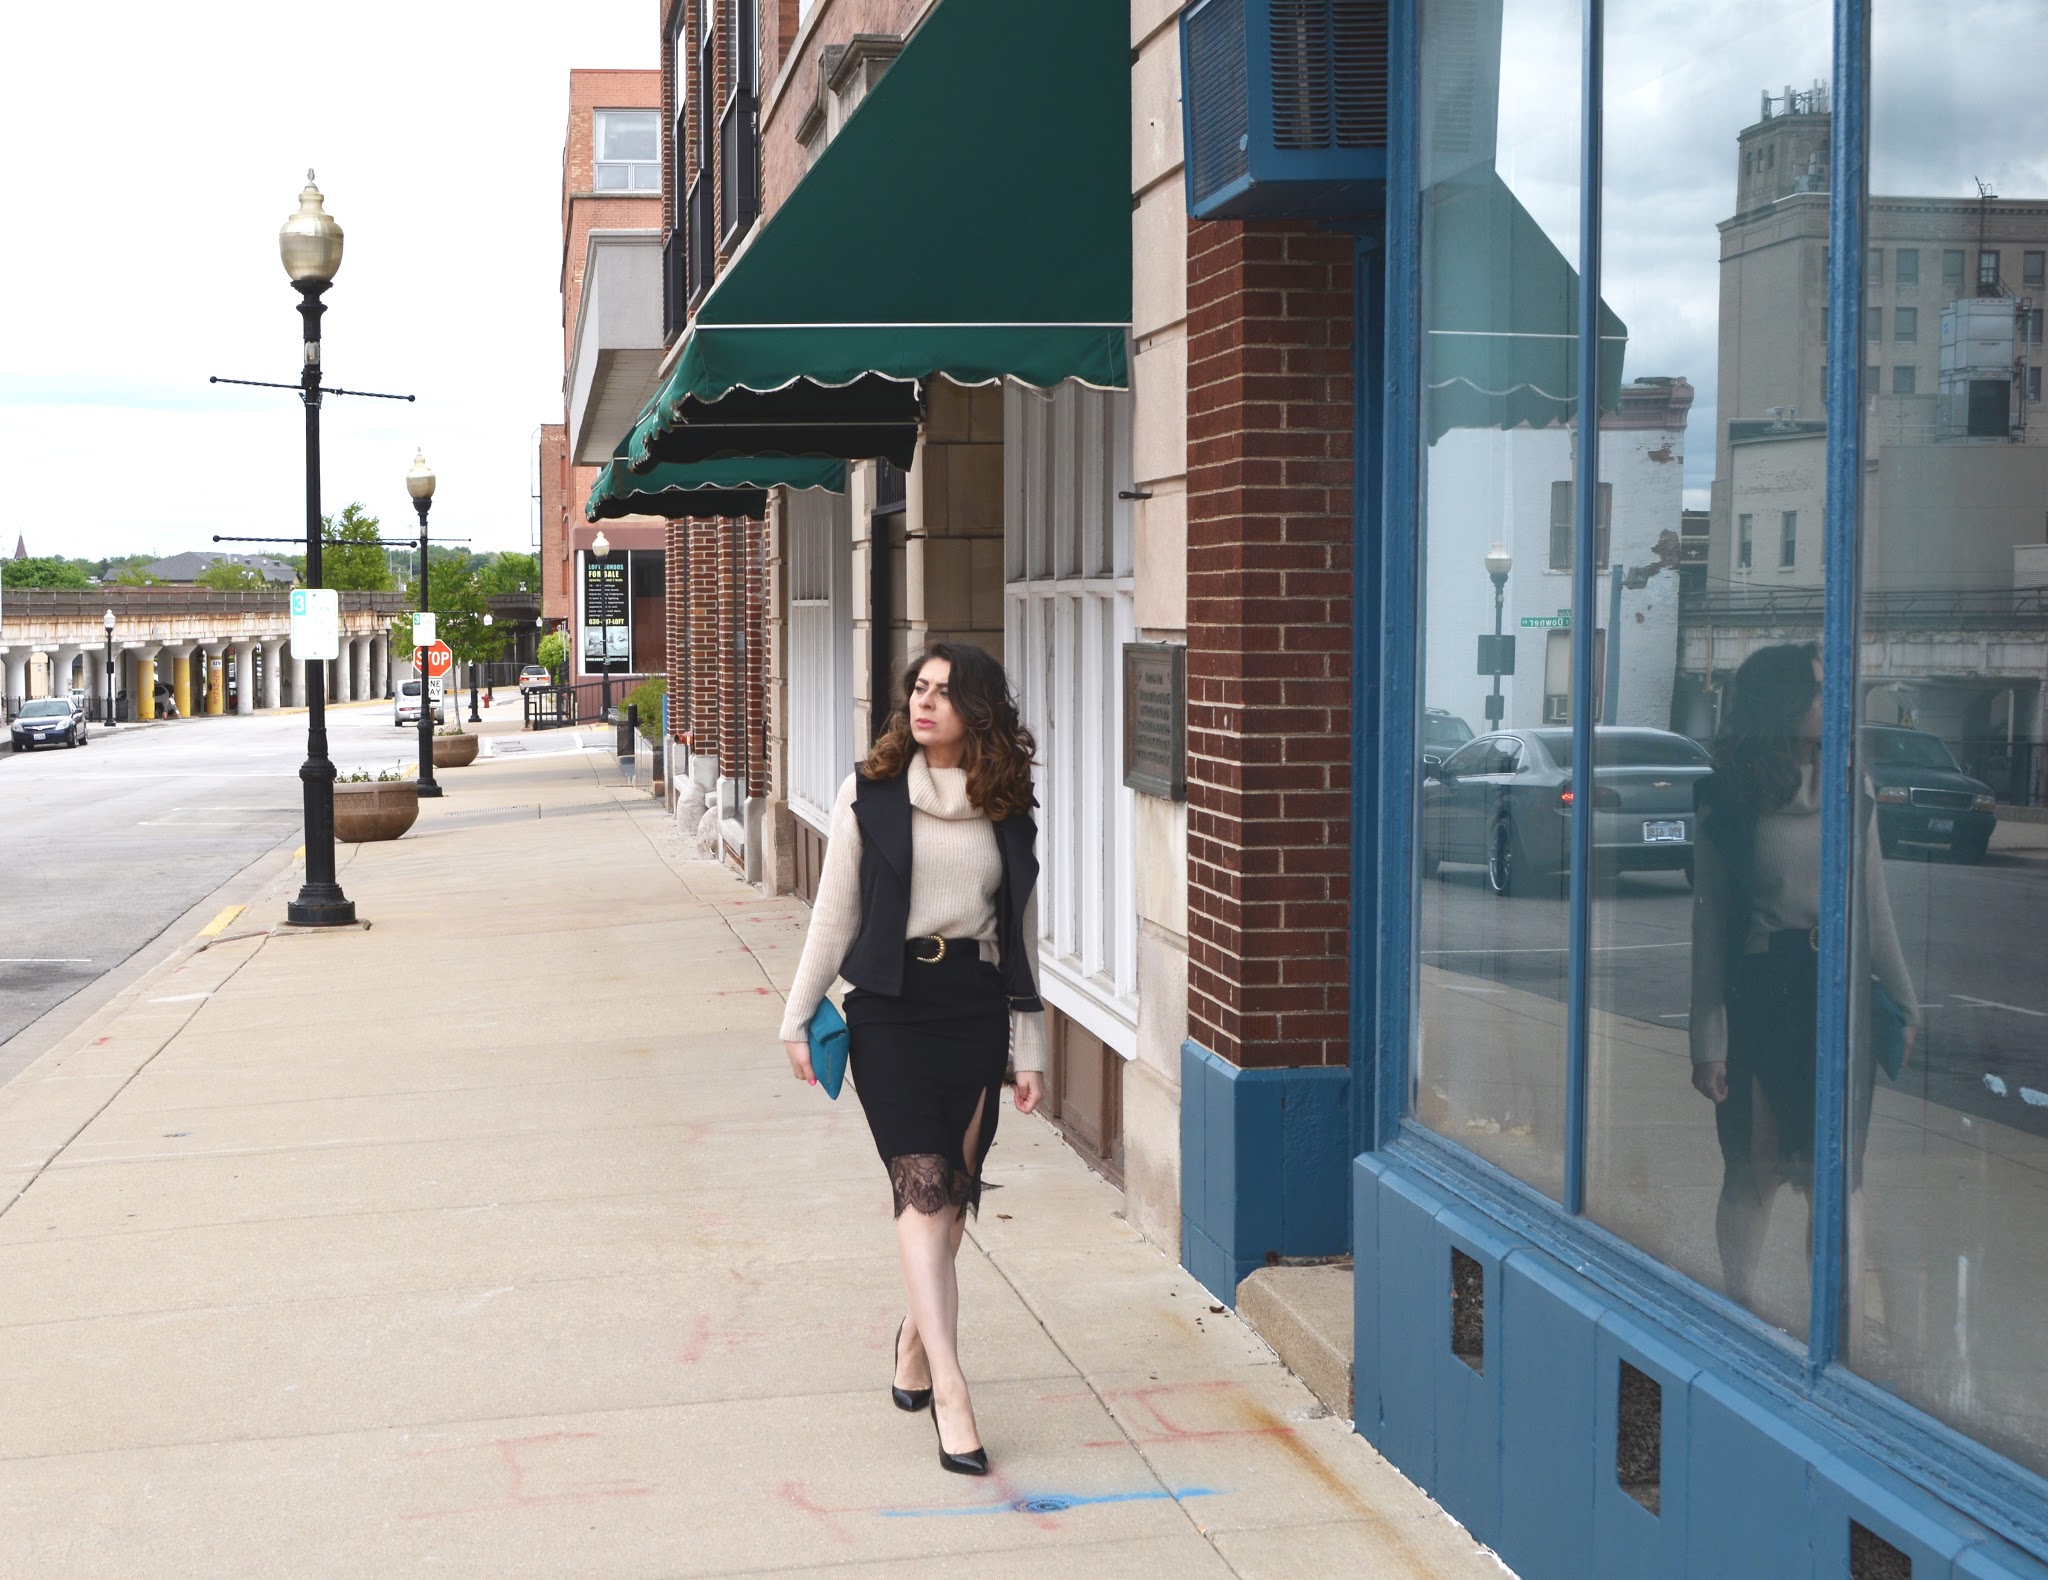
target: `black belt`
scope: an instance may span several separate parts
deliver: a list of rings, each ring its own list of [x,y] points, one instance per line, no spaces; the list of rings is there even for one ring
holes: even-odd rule
[[[937,935],[925,935],[907,941],[905,947],[911,959],[920,964],[937,964],[946,959],[950,950],[972,951],[974,958],[979,959],[980,940],[973,938],[947,938]]]
[[[1819,949],[1818,926],[1805,929],[1796,928],[1776,930],[1767,935],[1766,953],[1775,958],[1796,958],[1818,954]]]

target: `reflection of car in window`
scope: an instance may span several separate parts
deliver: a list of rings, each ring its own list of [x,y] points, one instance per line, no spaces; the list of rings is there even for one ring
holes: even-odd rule
[[[1473,738],[1473,730],[1463,719],[1442,708],[1425,708],[1422,729],[1422,752],[1425,757],[1443,758],[1448,756]]]
[[[1433,873],[1444,862],[1484,864],[1488,886],[1498,895],[1530,891],[1546,876],[1561,893],[1575,793],[1571,772],[1571,732],[1562,728],[1499,732],[1472,740],[1427,773],[1422,788],[1424,873]],[[1695,742],[1664,730],[1600,726],[1594,732],[1592,841],[1596,868],[1602,875],[1622,871],[1692,871],[1693,786],[1711,771],[1710,758]]]
[[[1928,732],[1904,728],[1867,725],[1860,736],[1864,769],[1875,796],[1881,852],[1888,856],[1899,854],[1901,844],[1945,846],[1953,859],[1971,864],[1983,860],[1996,822],[1996,801],[1989,785],[1962,772],[1944,742]]]

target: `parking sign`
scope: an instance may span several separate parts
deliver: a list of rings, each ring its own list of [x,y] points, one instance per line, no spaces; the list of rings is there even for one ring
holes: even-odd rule
[[[339,657],[339,592],[329,589],[296,588],[290,593],[290,639],[294,658],[301,660],[331,660]]]

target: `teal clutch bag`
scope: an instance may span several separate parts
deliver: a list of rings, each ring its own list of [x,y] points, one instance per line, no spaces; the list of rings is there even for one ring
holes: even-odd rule
[[[846,1069],[849,1043],[848,1027],[838,1010],[828,998],[822,999],[808,1026],[808,1041],[812,1072],[828,1097],[836,1100],[840,1094]]]

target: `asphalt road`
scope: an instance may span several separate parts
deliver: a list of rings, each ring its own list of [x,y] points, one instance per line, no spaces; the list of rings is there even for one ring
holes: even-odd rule
[[[8,1043],[46,1013],[119,968],[181,916],[268,853],[295,849],[303,840],[300,765],[306,756],[306,718],[299,712],[96,728],[83,748],[0,754],[0,912],[7,936],[0,943],[0,1081],[25,1061]],[[328,712],[330,753],[341,772],[416,761],[417,731],[395,727],[390,702],[333,708]],[[579,749],[581,732],[567,731],[522,741],[527,750]],[[517,701],[499,700],[497,716],[516,717]]]
[[[1904,853],[1885,862],[1885,878],[1901,943],[1925,1015],[1919,1045],[1897,1086],[1945,1106],[2048,1136],[2048,971],[2043,968],[2042,936],[2048,919],[2048,827],[2036,847],[1998,848],[1979,866],[1956,865],[1937,852]],[[1478,866],[1447,865],[1426,885],[1420,941],[1424,963],[1562,1001],[1565,996],[1566,905],[1553,896],[1495,898]],[[1622,875],[1595,889],[1592,914],[1593,956],[1589,979],[1595,1009],[1681,1030],[1688,1024],[1691,937],[1690,892],[1677,874]]]

